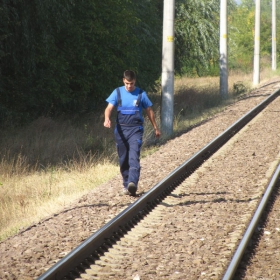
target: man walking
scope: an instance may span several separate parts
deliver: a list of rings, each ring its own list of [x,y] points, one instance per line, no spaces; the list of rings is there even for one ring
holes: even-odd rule
[[[142,114],[142,109],[145,109],[148,117],[155,131],[155,136],[160,137],[161,133],[157,126],[154,113],[151,107],[152,103],[147,96],[146,92],[135,86],[136,76],[134,72],[130,70],[126,70],[123,75],[123,80],[124,86],[115,89],[106,100],[108,104],[105,110],[105,117],[104,126],[110,129],[111,125],[110,118],[113,108],[117,106],[117,114],[116,125],[114,131],[115,140],[116,142],[121,174],[123,179],[124,193],[134,196],[136,195],[137,188],[140,175],[140,152],[142,144],[143,130],[143,124],[144,120]]]

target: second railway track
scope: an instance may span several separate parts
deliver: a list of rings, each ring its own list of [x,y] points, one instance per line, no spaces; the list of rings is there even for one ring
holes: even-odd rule
[[[220,279],[226,264],[233,252],[252,211],[257,204],[263,190],[279,157],[279,118],[279,97],[247,126],[231,139],[229,144],[221,149],[169,195],[161,203],[147,218],[142,221],[99,260],[81,275],[84,279],[131,279],[136,276],[140,279]],[[127,206],[120,201],[128,201],[132,198],[124,198],[114,202],[113,194],[107,193],[107,206],[99,208],[100,217],[96,216],[97,221],[102,216],[101,211],[105,208],[111,209],[111,216]],[[169,148],[169,153],[163,155],[169,162],[169,168],[178,161],[179,155],[173,150],[175,141],[182,141],[179,136]],[[182,142],[180,152],[186,155],[189,151]],[[200,132],[210,137],[212,132],[204,128]],[[68,219],[74,218],[71,208],[66,213]],[[147,176],[147,180],[142,180],[142,184],[149,185],[149,180],[154,179]],[[235,113],[233,105],[229,112]],[[222,127],[228,124],[217,122]],[[167,168],[161,162],[161,169]],[[36,230],[35,225],[28,230]],[[200,146],[198,138],[195,145]],[[157,165],[155,156],[153,166]],[[80,232],[76,230],[79,236],[84,236]],[[154,171],[156,179],[158,173]],[[92,219],[88,218],[89,224]]]

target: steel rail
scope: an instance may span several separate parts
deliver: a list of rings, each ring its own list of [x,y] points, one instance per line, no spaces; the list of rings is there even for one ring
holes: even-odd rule
[[[278,167],[273,175],[271,180],[257,209],[244,235],[231,261],[224,275],[223,280],[228,280],[232,279],[241,259],[248,244],[262,215],[265,209],[265,207],[278,180],[280,175],[280,165],[279,163]]]
[[[238,120],[203,148],[186,161],[180,166],[172,172],[165,178],[114,218],[97,231],[76,248],[50,268],[36,280],[50,280],[73,279],[67,277],[72,270],[74,274],[78,274],[84,270],[84,264],[98,258],[122,236],[136,224],[170,193],[186,178],[192,174],[197,168],[252,119],[279,95],[280,89],[274,92],[258,105]]]

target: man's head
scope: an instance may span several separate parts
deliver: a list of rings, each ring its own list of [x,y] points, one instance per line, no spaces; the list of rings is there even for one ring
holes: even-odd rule
[[[130,92],[134,91],[135,88],[136,76],[135,72],[130,70],[125,70],[123,76],[123,80],[126,90]]]

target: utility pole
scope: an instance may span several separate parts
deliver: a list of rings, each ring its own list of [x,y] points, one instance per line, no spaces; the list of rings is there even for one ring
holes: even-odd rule
[[[253,85],[258,85],[260,81],[260,0],[255,0],[255,37],[254,42],[255,40],[254,51],[254,62],[253,81]]]
[[[173,122],[174,100],[174,28],[175,6],[175,0],[164,0],[163,26],[163,33],[162,56],[162,91],[161,114],[161,131],[163,136],[166,137],[171,136],[173,132]]]
[[[227,51],[227,4],[227,0],[220,0],[220,95],[225,98],[227,98],[228,94],[228,65],[227,60],[228,62]]]
[[[276,53],[276,0],[272,0],[272,70],[276,70],[277,66]]]

